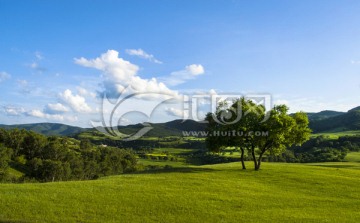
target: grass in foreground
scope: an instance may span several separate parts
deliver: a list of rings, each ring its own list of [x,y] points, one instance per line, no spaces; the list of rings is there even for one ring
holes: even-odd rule
[[[257,172],[250,170],[242,171],[239,164],[232,163],[199,167],[177,169],[153,173],[132,174],[110,177],[94,181],[46,183],[42,184],[0,184],[0,221],[49,222],[263,222],[360,222],[360,215],[358,209],[360,205],[360,170],[343,168],[328,168],[298,164],[264,163],[263,170]],[[248,163],[249,169],[252,164]]]

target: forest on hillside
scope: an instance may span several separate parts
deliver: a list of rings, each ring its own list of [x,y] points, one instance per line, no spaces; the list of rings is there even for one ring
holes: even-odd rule
[[[0,129],[0,181],[18,181],[22,182],[33,181],[43,182],[54,181],[81,180],[95,179],[99,177],[134,171],[137,161],[135,155],[129,150],[105,146],[95,146],[87,139],[79,141],[72,138],[51,136],[49,137],[29,131],[16,129],[10,130]],[[11,166],[25,174],[21,179],[15,179],[8,173]]]

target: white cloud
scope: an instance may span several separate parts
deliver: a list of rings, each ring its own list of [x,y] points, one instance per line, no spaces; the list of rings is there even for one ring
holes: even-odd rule
[[[25,109],[21,107],[9,106],[4,106],[4,110],[7,115],[12,116],[18,116],[24,113],[25,111]]]
[[[360,61],[358,60],[359,61],[351,60],[351,64],[360,64]]]
[[[80,95],[84,97],[89,96],[93,98],[97,97],[96,96],[96,93],[92,92],[90,92],[84,88],[80,87],[77,87],[77,90],[79,94]]]
[[[71,91],[72,90],[67,89],[62,93],[59,94],[60,98],[66,103],[75,111],[81,113],[90,113],[92,110],[88,104],[86,103],[85,98],[79,95],[73,95]]]
[[[202,65],[200,64],[191,64],[193,65],[186,66],[186,71],[188,71],[191,75],[195,76],[199,75],[204,74],[205,71]]]
[[[184,111],[180,109],[175,109],[177,108],[169,107],[171,108],[166,108],[165,111],[167,114],[178,117],[183,117],[184,115]]]
[[[65,121],[74,122],[78,121],[78,117],[76,116],[66,116],[59,114],[50,114],[44,111],[38,110],[39,109],[34,109],[27,112],[24,112],[22,113],[28,116],[39,118],[48,119],[48,120]]]
[[[166,84],[171,86],[175,86],[183,83],[188,80],[195,79],[196,77],[205,73],[205,71],[204,67],[200,64],[194,64],[186,66],[184,70],[177,71],[173,72],[168,76],[164,77],[161,77],[160,80],[164,82]]]
[[[209,92],[210,95],[217,95],[217,92],[213,89],[212,88]]]
[[[44,118],[53,120],[64,121],[64,117],[63,115],[55,114],[47,114],[39,110],[35,109],[33,110],[32,110],[26,113],[26,115],[39,118]]]
[[[140,57],[141,58],[146,59],[150,61],[155,63],[162,64],[163,62],[157,59],[152,55],[147,53],[141,49],[127,49],[126,52],[127,54]]]
[[[45,107],[44,112],[45,112],[49,114],[53,114],[64,113],[69,111],[69,109],[62,104],[60,103],[52,104],[50,103]]]
[[[117,98],[120,94],[125,93],[155,93],[167,95],[172,95],[176,96],[177,92],[169,89],[164,83],[158,82],[156,78],[148,79],[144,79],[138,76],[137,74],[139,67],[119,57],[119,53],[114,50],[109,50],[98,58],[89,60],[82,57],[79,59],[75,59],[75,63],[85,67],[95,68],[104,72],[104,79],[103,85],[105,89],[105,94],[110,98]],[[122,92],[130,86],[132,88],[131,92]]]
[[[42,111],[35,109],[36,110],[32,110],[28,112],[27,111],[27,115],[35,117],[41,117],[41,118],[45,117],[45,115]]]
[[[0,82],[4,81],[12,77],[11,76],[11,75],[6,72],[2,71],[4,72],[0,72]]]

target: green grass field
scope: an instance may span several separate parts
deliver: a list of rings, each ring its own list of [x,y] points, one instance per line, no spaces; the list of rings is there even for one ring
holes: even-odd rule
[[[360,222],[360,169],[355,169],[343,167],[319,166],[298,164],[268,163],[263,163],[263,169],[257,172],[252,169],[251,163],[247,163],[249,169],[245,171],[241,170],[239,163],[232,163],[197,167],[183,167],[178,169],[160,170],[156,172],[131,174],[103,178],[94,181],[21,184],[0,184],[0,222],[265,222]],[[346,162],[357,166],[359,162]]]
[[[327,137],[331,139],[337,139],[342,136],[351,136],[360,135],[360,131],[359,130],[349,131],[343,131],[339,130],[339,131],[328,132],[324,132],[320,133],[312,134],[312,137],[317,137],[322,135],[323,136]]]

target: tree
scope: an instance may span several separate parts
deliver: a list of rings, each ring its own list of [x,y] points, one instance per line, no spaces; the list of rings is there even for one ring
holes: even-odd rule
[[[8,173],[9,162],[11,158],[12,152],[12,150],[11,149],[6,147],[1,144],[0,145],[0,181],[4,178],[6,178],[6,176]]]
[[[246,151],[251,152],[249,151],[256,152],[250,148],[255,148],[251,142],[255,142],[252,134],[244,134],[255,129],[257,124],[261,122],[262,117],[258,114],[263,114],[264,108],[256,105],[253,101],[242,98],[235,100],[230,106],[225,102],[220,102],[215,113],[208,113],[205,120],[209,123],[207,129],[209,133],[206,142],[209,149],[213,152],[219,152],[224,147],[239,147],[241,154],[240,158],[242,165],[242,169],[246,169],[244,158]]]
[[[21,152],[25,155],[28,160],[30,160],[36,157],[40,157],[47,142],[47,138],[44,136],[30,131],[25,133],[25,138],[24,136],[22,144],[23,152]]]
[[[89,139],[81,139],[80,144],[80,149],[83,150],[89,150],[93,147]]]
[[[308,126],[309,122],[306,113],[300,112],[291,115],[287,114],[288,108],[284,105],[275,106],[270,111],[266,112],[265,107],[261,105],[257,105],[253,101],[241,98],[236,100],[229,106],[223,103],[218,106],[215,113],[209,113],[206,118],[208,122],[208,130],[210,131],[206,140],[209,150],[218,152],[221,147],[230,146],[236,146],[240,148],[241,152],[241,158],[243,169],[245,169],[244,156],[245,149],[251,154],[253,160],[255,171],[260,169],[262,160],[265,153],[270,151],[274,154],[278,154],[286,150],[286,148],[295,145],[301,144],[309,139],[311,131]],[[256,156],[258,152],[258,158]]]
[[[267,133],[266,136],[262,136],[256,137],[255,135],[254,142],[255,146],[259,149],[259,156],[255,165],[255,170],[260,169],[262,158],[265,153],[270,150],[274,154],[279,154],[285,151],[289,147],[293,145],[300,145],[309,139],[311,131],[308,126],[309,122],[306,113],[302,112],[298,112],[293,115],[287,114],[289,108],[285,105],[277,105],[270,111],[268,119],[262,123],[259,124],[259,128],[263,132]]]
[[[14,130],[9,130],[6,137],[5,138],[5,145],[13,150],[12,158],[14,158],[20,155],[22,149],[22,145],[23,139],[25,135],[26,131],[22,129],[23,130],[16,129],[12,129]]]

